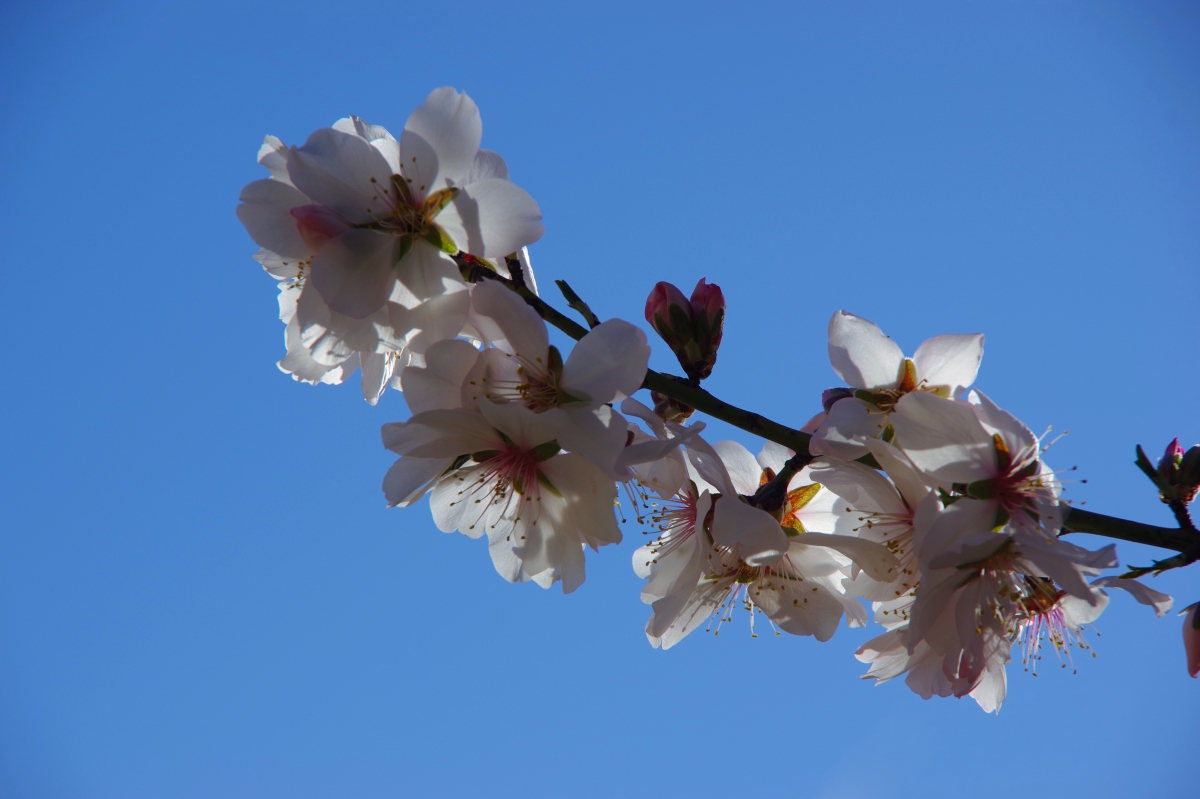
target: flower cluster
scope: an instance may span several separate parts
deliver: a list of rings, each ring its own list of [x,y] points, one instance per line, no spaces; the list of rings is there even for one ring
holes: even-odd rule
[[[525,248],[543,233],[538,205],[511,181],[501,156],[482,148],[479,111],[467,95],[442,87],[410,116],[399,138],[352,116],[290,148],[269,136],[258,155],[271,177],[247,185],[238,214],[261,249],[255,257],[278,281],[287,352],[278,366],[301,382],[337,384],[361,369],[364,396],[373,404],[389,385],[402,391],[412,417],[382,426],[383,445],[400,456],[383,480],[388,506],[409,506],[427,497],[438,529],[487,540],[492,563],[503,579],[574,591],[585,581],[585,553],[622,540],[616,510],[621,494],[654,538],[632,554],[643,601],[652,606],[645,632],[652,646],[670,648],[701,626],[715,633],[742,607],[751,625],[827,641],[845,618],[851,628],[877,622],[885,631],[857,650],[870,678],[882,682],[901,676],[920,696],[971,696],[987,711],[998,710],[1006,695],[1006,667],[1017,653],[1034,673],[1047,646],[1066,665],[1117,587],[1163,615],[1172,599],[1135,581],[1103,574],[1118,565],[1114,546],[1091,551],[1060,539],[1067,508],[1041,439],[973,386],[982,359],[983,335],[941,335],[924,342],[910,357],[868,320],[839,310],[829,323],[828,346],[833,369],[846,385],[825,391],[803,452],[769,441],[757,456],[733,441],[708,442],[703,421],[685,424],[693,409],[673,394],[655,393],[653,409],[633,398],[647,380],[650,350],[643,330],[617,318],[602,322],[586,309],[591,327],[565,356],[550,340]],[[661,378],[660,388],[696,392],[715,366],[727,307],[720,288],[701,279],[690,299],[669,282],[656,284],[645,305],[645,319],[674,352],[687,377]],[[1154,473],[1167,499],[1195,493],[1196,458],[1179,450]]]

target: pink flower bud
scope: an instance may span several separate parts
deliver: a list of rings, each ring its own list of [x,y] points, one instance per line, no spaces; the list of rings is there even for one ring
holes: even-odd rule
[[[698,319],[703,311],[710,321],[716,319],[718,310],[723,314],[726,306],[722,291],[719,286],[712,284],[707,284],[705,278],[701,278],[692,293],[690,302],[693,310],[693,317]]]
[[[671,307],[675,306],[682,310],[690,322],[691,316],[691,307],[687,299],[677,287],[665,281],[660,281],[654,287],[647,299],[645,307],[645,319],[662,335],[668,335],[663,331],[671,326]],[[660,321],[655,320],[656,315]]]
[[[330,209],[320,205],[308,205],[291,208],[290,213],[296,220],[298,232],[305,244],[316,254],[327,242],[350,229],[346,223]]]
[[[1185,615],[1183,626],[1183,637],[1189,673],[1192,678],[1200,677],[1200,603],[1195,603],[1184,610]]]

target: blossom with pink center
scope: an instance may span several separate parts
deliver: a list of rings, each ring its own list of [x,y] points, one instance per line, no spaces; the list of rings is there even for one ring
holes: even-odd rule
[[[464,382],[464,396],[467,407],[478,398],[495,403],[518,403],[538,414],[556,408],[568,419],[558,438],[564,449],[583,454],[613,479],[626,479],[629,475],[626,465],[617,463],[627,443],[628,423],[611,406],[638,391],[645,376],[650,352],[644,332],[623,320],[613,319],[601,323],[578,341],[566,359],[551,345],[546,327],[539,315],[518,295],[497,282],[485,282],[472,287],[470,324],[491,347],[484,350]]]
[[[409,358],[436,341],[458,336],[466,320],[466,287],[450,254],[461,250],[483,258],[501,259],[539,238],[543,230],[537,205],[525,192],[508,181],[507,167],[497,154],[479,148],[482,127],[477,108],[469,96],[444,87],[433,92],[409,118],[399,141],[384,129],[351,117],[311,135],[303,147],[286,148],[279,140],[269,136],[258,157],[272,177],[251,183],[243,190],[238,215],[252,237],[273,258],[299,266],[289,334],[289,361],[281,366],[303,380],[334,382],[328,375],[358,353],[363,360],[368,400],[376,383],[380,392]],[[369,375],[365,355],[392,356],[373,360]]]
[[[510,582],[531,580],[546,588],[561,579],[564,593],[574,591],[585,579],[583,547],[595,548],[622,540],[614,515],[615,485],[581,455],[561,452],[557,438],[567,424],[564,412],[553,409],[539,415],[519,404],[496,404],[480,399],[476,409],[429,410],[414,415],[408,422],[385,425],[383,432],[385,446],[403,456],[394,469],[412,467],[385,485],[385,492],[410,501],[432,483],[430,505],[436,525],[445,532],[457,531],[474,539],[487,534],[494,567]]]

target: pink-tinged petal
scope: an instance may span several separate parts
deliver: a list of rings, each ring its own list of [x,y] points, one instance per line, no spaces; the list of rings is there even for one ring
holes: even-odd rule
[[[948,386],[953,396],[973,383],[977,375],[983,352],[984,336],[980,334],[962,335],[941,335],[928,339],[920,345],[913,357],[919,379],[927,387]]]
[[[904,359],[902,350],[873,323],[845,311],[836,311],[831,319],[828,329],[830,361],[835,371],[848,385],[856,388],[876,390],[894,388],[899,384],[900,372]]]
[[[435,481],[453,462],[452,458],[430,459],[403,457],[395,462],[385,475],[382,486],[388,507],[405,507],[421,499]]]
[[[996,476],[998,467],[992,438],[984,429],[971,406],[967,403],[941,398],[926,392],[916,391],[902,396],[890,417],[896,435],[894,442],[910,459],[917,468],[943,485],[955,482],[971,482]]]
[[[485,258],[500,258],[514,253],[540,239],[544,232],[541,213],[537,204],[527,192],[507,180],[487,179],[462,187],[448,206],[439,213],[435,220],[461,250]]]
[[[390,193],[392,171],[383,155],[362,138],[329,128],[315,131],[302,148],[292,148],[288,162],[289,174],[294,185],[315,202],[330,208],[351,224],[363,224],[389,215],[392,204]]]
[[[436,409],[453,409],[462,406],[463,381],[478,359],[479,353],[470,343],[459,340],[444,340],[433,345],[425,352],[425,367],[407,367],[401,376],[401,383],[407,404],[413,414]]]
[[[1091,582],[1091,586],[1098,588],[1120,589],[1126,591],[1139,603],[1153,607],[1157,617],[1161,618],[1173,607],[1173,600],[1171,596],[1153,589],[1134,579],[1125,579],[1115,576],[1099,578]],[[1193,672],[1192,676],[1196,676]]]
[[[417,108],[409,117],[400,138],[402,166],[403,174],[422,195],[464,182],[474,164],[482,136],[482,122],[477,105],[465,92],[461,93],[450,87],[440,87],[428,95],[423,105]]]
[[[593,404],[620,401],[632,395],[640,388],[646,373],[650,351],[645,335],[640,329],[620,319],[611,319],[594,328],[578,341],[564,364],[561,386],[570,394]]]
[[[323,206],[310,204],[293,208],[289,212],[295,221],[295,226],[302,240],[313,253],[317,252],[329,241],[351,229],[340,217],[331,210]]]
[[[331,311],[356,319],[363,319],[384,306],[390,294],[395,275],[391,237],[368,230],[352,230],[338,238],[330,241],[313,257],[310,280],[311,286],[317,290]]]
[[[713,540],[719,547],[738,547],[738,554],[745,563],[752,566],[768,565],[779,562],[788,548],[788,540],[777,520],[764,511],[744,503],[735,496],[723,496],[716,501],[712,529]]]
[[[298,231],[296,223],[290,212],[294,208],[306,205],[311,202],[304,194],[287,184],[276,180],[266,179],[250,183],[243,190],[240,196],[241,203],[237,209],[237,215],[251,237],[260,246],[285,258],[302,260],[311,256],[311,250]]]
[[[485,340],[508,353],[521,356],[532,364],[544,371],[548,368],[547,359],[549,344],[549,338],[545,324],[537,313],[520,296],[498,283],[486,281],[476,284],[471,290],[471,320],[474,327]]]

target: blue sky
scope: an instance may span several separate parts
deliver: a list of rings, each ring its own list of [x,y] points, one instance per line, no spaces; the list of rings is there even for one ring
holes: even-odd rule
[[[425,507],[387,511],[378,486],[391,458],[379,445],[379,425],[408,415],[399,394],[368,408],[354,386],[308,388],[275,370],[283,345],[273,285],[250,257],[255,248],[232,213],[241,185],[262,176],[253,155],[267,132],[293,143],[350,112],[397,131],[431,88],[449,84],[468,91],[483,110],[484,145],[505,154],[515,179],[541,203],[548,233],[531,250],[543,286],[564,277],[603,315],[636,320],[655,280],[718,282],[730,302],[724,343],[711,391],[797,426],[836,380],[826,361],[824,326],[838,307],[874,320],[908,351],[939,332],[985,332],[988,342],[978,385],[1035,429],[1071,430],[1048,459],[1089,481],[1069,488],[1089,509],[1165,525],[1171,517],[1131,464],[1135,443],[1157,454],[1173,436],[1200,444],[1200,268],[1200,8],[1188,2],[597,4],[40,3],[10,1],[0,8],[0,232],[6,245],[2,283],[11,350],[0,452],[0,795],[20,797],[700,796],[747,790],[801,797],[1004,796],[1021,787],[1068,797],[1192,796],[1200,683],[1186,677],[1178,625],[1119,595],[1098,623],[1097,658],[1034,678],[1011,666],[1009,701],[995,718],[965,700],[922,701],[900,684],[871,687],[851,653],[873,632],[842,629],[831,642],[749,635],[737,621],[718,638],[697,633],[666,654],[649,648],[630,555],[640,534],[630,523],[625,544],[589,558],[589,581],[570,597],[498,579],[480,542],[436,532]],[[1200,598],[1196,567],[1151,581],[1183,606]],[[1165,552],[1122,544],[1122,561],[1143,564]],[[651,364],[672,367],[662,347]]]

